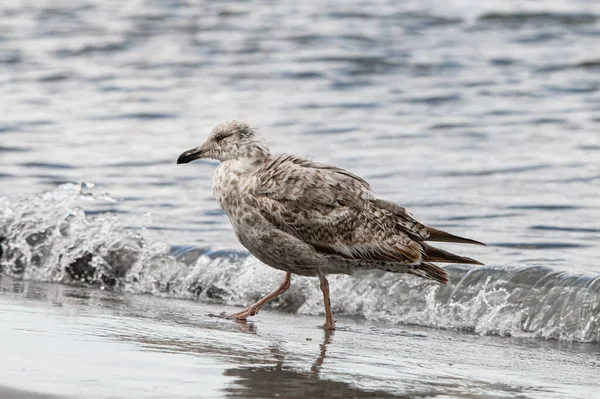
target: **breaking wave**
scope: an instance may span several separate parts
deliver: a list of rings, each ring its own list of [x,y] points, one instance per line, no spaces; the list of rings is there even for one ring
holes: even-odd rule
[[[93,286],[168,297],[191,299],[241,306],[257,299],[279,283],[282,273],[263,265],[247,253],[239,251],[224,251],[188,246],[175,246],[160,242],[148,242],[139,232],[124,228],[118,217],[107,213],[88,214],[80,207],[81,201],[108,201],[111,197],[86,194],[82,184],[65,184],[50,192],[20,198],[0,197],[0,272],[13,278]],[[491,267],[469,268],[461,266],[449,266],[451,284],[444,286],[407,275],[397,275],[375,271],[358,273],[353,276],[331,276],[331,284],[334,313],[390,323],[407,324],[506,336],[538,337],[581,342],[600,343],[600,276],[575,275],[540,267]],[[292,289],[273,304],[277,309],[305,314],[322,314],[322,298],[316,282],[309,278],[295,277]]]

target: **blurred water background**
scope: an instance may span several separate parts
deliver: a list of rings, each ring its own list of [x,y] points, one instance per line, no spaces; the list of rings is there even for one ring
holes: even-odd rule
[[[425,223],[489,243],[489,247],[461,247],[460,253],[486,262],[484,268],[450,267],[451,285],[444,287],[408,276],[372,273],[331,278],[334,313],[380,322],[429,326],[493,335],[549,338],[598,344],[600,334],[600,3],[586,0],[512,1],[287,1],[20,1],[0,3],[0,272],[12,278],[86,285],[168,297],[241,305],[257,298],[279,282],[280,273],[260,264],[240,246],[212,196],[211,178],[216,164],[209,161],[177,166],[174,160],[183,151],[200,144],[214,125],[226,119],[244,119],[259,128],[275,152],[289,152],[345,168],[366,178],[379,196],[401,203]],[[273,307],[305,315],[323,312],[316,281],[296,278],[292,289]]]

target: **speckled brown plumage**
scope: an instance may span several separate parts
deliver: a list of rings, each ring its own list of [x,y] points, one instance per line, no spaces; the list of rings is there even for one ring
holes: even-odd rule
[[[430,262],[482,264],[472,259],[456,255],[431,246],[425,241],[441,241],[477,244],[481,243],[429,227],[417,221],[402,207],[392,202],[376,198],[365,180],[345,170],[289,155],[271,155],[262,136],[246,123],[231,121],[218,125],[204,144],[181,155],[177,163],[185,163],[198,158],[213,158],[221,161],[213,178],[213,189],[217,201],[228,215],[238,239],[255,256],[265,264],[292,274],[319,277],[327,305],[328,289],[326,275],[337,273],[349,274],[359,269],[378,269],[399,273],[407,273],[445,283],[449,282],[447,272]],[[258,303],[237,314],[238,318],[245,318],[256,313],[264,303],[257,307]],[[289,281],[269,296],[274,297],[289,288]],[[333,320],[328,311],[326,327],[333,328]]]

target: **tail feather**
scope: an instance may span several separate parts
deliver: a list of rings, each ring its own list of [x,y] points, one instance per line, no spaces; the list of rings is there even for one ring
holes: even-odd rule
[[[480,265],[484,265],[484,264],[474,259],[467,257],[460,256],[444,250],[436,248],[424,243],[421,243],[424,252],[422,258],[424,261],[433,262],[454,263],[473,264]]]
[[[487,244],[474,240],[450,234],[450,233],[427,226],[427,230],[429,234],[425,241],[449,242],[481,245],[487,245]]]
[[[440,267],[430,263],[426,262],[422,262],[417,265],[412,265],[408,272],[410,274],[436,281],[442,284],[449,284],[448,275],[447,271]]]

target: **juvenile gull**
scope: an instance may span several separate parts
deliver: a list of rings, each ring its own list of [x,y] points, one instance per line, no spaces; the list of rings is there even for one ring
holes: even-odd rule
[[[292,274],[318,277],[323,295],[326,316],[325,329],[335,329],[329,296],[328,274],[350,274],[359,269],[378,269],[396,273],[407,273],[446,284],[448,280],[448,272],[430,262],[483,264],[473,259],[456,255],[429,245],[425,241],[437,241],[486,245],[477,241],[460,237],[419,223],[401,206],[389,201],[376,198],[365,180],[343,169],[288,155],[271,155],[265,140],[257,131],[242,121],[227,121],[216,126],[204,144],[181,154],[176,163],[187,163],[196,159],[209,158],[221,161],[213,177],[213,190],[218,203],[228,216],[238,239],[254,256],[267,265],[286,272],[284,280],[277,289],[256,303],[233,315],[238,319],[244,319],[257,314],[264,305],[289,289]]]

